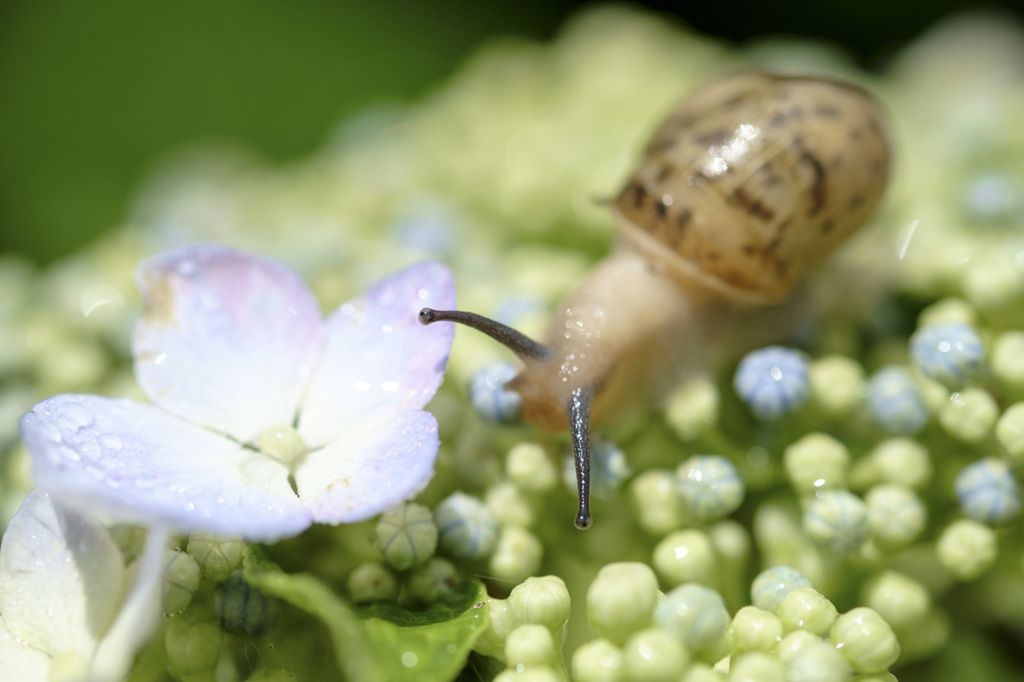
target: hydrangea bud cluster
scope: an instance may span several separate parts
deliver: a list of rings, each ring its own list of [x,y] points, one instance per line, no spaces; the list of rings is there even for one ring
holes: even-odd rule
[[[1024,471],[1024,278],[1019,233],[1024,227],[1024,173],[1008,160],[1024,154],[1014,123],[1024,116],[1024,38],[1009,26],[981,23],[926,35],[882,76],[857,78],[887,104],[902,161],[864,243],[828,262],[804,293],[815,311],[798,335],[714,366],[630,412],[595,425],[592,454],[593,528],[581,534],[570,523],[577,488],[568,438],[521,425],[522,399],[508,385],[519,369],[490,340],[471,332],[457,335],[444,384],[430,405],[441,444],[430,484],[370,520],[323,524],[274,545],[243,542],[236,533],[186,532],[165,556],[159,630],[137,660],[167,662],[152,678],[285,680],[309,658],[281,622],[322,632],[328,601],[355,624],[407,618],[433,633],[462,616],[480,627],[466,628],[458,655],[496,658],[498,680],[687,680],[893,680],[912,661],[930,671],[964,631],[1020,631],[1024,617],[1006,606],[1022,588],[1021,476]],[[853,67],[828,49],[780,42],[741,53],[635,10],[606,8],[584,12],[550,45],[508,45],[483,52],[431,98],[399,114],[367,114],[343,125],[336,144],[297,168],[256,167],[234,158],[176,168],[147,188],[134,212],[139,224],[42,271],[5,256],[0,262],[0,517],[6,524],[32,486],[31,461],[18,439],[17,418],[48,394],[69,392],[142,397],[132,373],[128,331],[141,306],[131,274],[143,254],[212,234],[279,257],[299,269],[324,309],[332,309],[386,273],[426,258],[441,258],[453,270],[461,309],[480,311],[540,338],[550,310],[588,270],[616,228],[603,199],[620,191],[640,139],[689,87],[736,63],[849,76]],[[270,598],[243,578],[256,558],[323,587],[321,602]],[[267,424],[243,448],[267,454],[274,468],[295,468],[316,455],[290,426]],[[143,551],[144,527],[113,527],[111,539],[129,567]],[[484,605],[454,605],[466,584],[486,586]],[[250,642],[267,643],[252,671],[239,667]],[[53,659],[52,678],[78,665],[71,654]],[[301,476],[282,477],[284,493],[303,491]]]

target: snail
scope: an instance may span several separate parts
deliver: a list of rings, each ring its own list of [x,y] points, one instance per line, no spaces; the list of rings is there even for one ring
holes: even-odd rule
[[[512,349],[524,367],[505,387],[521,395],[523,420],[547,430],[571,429],[579,502],[574,525],[583,530],[590,526],[589,424],[634,403],[642,393],[702,367],[714,366],[773,340],[797,318],[792,293],[804,276],[861,226],[882,197],[889,171],[889,150],[876,101],[858,87],[832,79],[747,73],[727,77],[694,92],[657,129],[638,168],[611,206],[622,236],[610,254],[561,305],[546,331],[547,344],[540,343],[503,324],[469,312],[423,309],[418,315],[422,325],[447,320],[473,327]]]

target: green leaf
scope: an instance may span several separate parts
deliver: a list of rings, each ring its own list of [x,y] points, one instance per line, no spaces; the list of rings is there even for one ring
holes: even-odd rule
[[[286,574],[270,567],[250,565],[244,571],[245,580],[264,593],[281,599],[314,616],[326,625],[334,645],[339,666],[347,679],[360,682],[387,681],[446,682],[455,678],[465,664],[472,647],[488,623],[485,588],[478,581],[470,581],[454,591],[449,600],[422,611],[408,611],[391,604],[377,604],[356,610],[317,578],[303,574]]]

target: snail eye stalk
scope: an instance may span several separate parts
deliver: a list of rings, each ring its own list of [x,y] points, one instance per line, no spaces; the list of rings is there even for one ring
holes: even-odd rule
[[[592,518],[589,511],[590,473],[590,443],[589,439],[590,411],[593,395],[593,390],[589,388],[577,388],[572,391],[567,410],[573,445],[579,504],[574,524],[579,530],[587,530],[592,524]]]
[[[419,313],[418,318],[421,324],[426,325],[441,321],[449,321],[465,325],[486,334],[511,350],[521,359],[546,360],[551,356],[552,352],[549,347],[535,341],[518,331],[499,322],[474,313],[459,311],[441,311],[428,308],[423,308]]]

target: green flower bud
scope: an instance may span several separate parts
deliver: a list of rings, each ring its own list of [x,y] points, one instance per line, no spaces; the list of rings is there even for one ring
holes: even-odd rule
[[[684,530],[671,533],[655,546],[652,564],[659,577],[668,585],[675,586],[687,582],[693,582],[713,586],[717,585],[718,563],[709,538],[704,532],[697,530]]]
[[[556,648],[554,639],[549,629],[542,625],[536,624],[525,624],[517,627],[508,634],[505,644],[505,660],[510,667],[522,666],[526,668],[549,667],[561,664],[561,653]]]
[[[493,551],[497,541],[498,528],[490,513],[479,499],[458,491],[444,499],[435,510],[435,522],[440,531],[440,545],[451,556],[463,559],[475,559],[485,557]]]
[[[562,630],[569,618],[571,607],[571,601],[565,584],[558,576],[528,577],[524,582],[514,588],[508,598],[509,613],[513,624],[540,624],[548,628],[555,637],[556,641],[560,641]]]
[[[729,682],[787,682],[782,665],[766,653],[758,651],[752,651],[733,657],[730,661]]]
[[[659,469],[651,469],[636,477],[629,486],[635,505],[640,525],[651,534],[660,536],[683,525],[685,515],[677,492],[675,475],[671,471]]]
[[[846,682],[851,674],[851,665],[835,647],[816,637],[812,636],[811,640],[797,651],[785,658],[779,654],[779,660],[783,665],[787,680],[798,680],[802,682]]]
[[[504,660],[505,644],[509,632],[517,625],[509,607],[507,600],[492,598],[487,600],[488,626],[474,644],[474,650],[486,656],[490,656],[499,660]]]
[[[543,554],[543,547],[539,539],[529,531],[514,524],[503,528],[499,537],[498,544],[489,561],[490,571],[494,578],[518,583],[530,576],[536,574],[540,567]]]
[[[702,378],[688,383],[669,397],[665,409],[666,420],[683,441],[691,441],[715,424],[718,418],[720,398],[717,386],[710,379]]]
[[[173,619],[168,622],[165,634],[165,643],[168,671],[177,677],[182,679],[203,673],[209,673],[212,680],[212,674],[219,660],[223,643],[223,632],[213,623],[195,622],[179,619]]]
[[[859,607],[837,617],[828,638],[850,663],[854,671],[860,673],[875,673],[884,672],[899,658],[900,646],[888,623],[875,610],[865,607]]]
[[[953,522],[943,530],[936,544],[936,549],[940,563],[956,577],[962,580],[971,580],[980,576],[994,564],[997,556],[997,550],[995,534],[991,528],[975,521],[962,519]]]
[[[507,455],[506,464],[506,474],[513,484],[523,491],[530,493],[542,493],[551,491],[558,482],[558,474],[556,466],[543,448],[535,443],[520,443],[512,448]]]
[[[819,494],[812,499],[804,514],[803,521],[804,528],[810,537],[821,545],[837,553],[850,554],[856,551],[868,536],[869,529],[866,506],[860,498],[844,490],[828,490]]]
[[[972,444],[979,443],[989,436],[999,414],[998,407],[993,397],[982,388],[969,387],[951,395],[949,400],[938,414],[939,423],[949,435],[965,443]]]
[[[698,662],[691,665],[687,670],[682,682],[724,682],[727,678],[726,674],[702,662]]]
[[[723,518],[737,509],[743,500],[745,491],[743,483],[735,467],[728,458],[716,455],[698,455],[689,458],[680,464],[675,471],[678,492],[684,512],[688,517],[700,521],[711,521]]]
[[[724,637],[731,619],[722,598],[716,591],[697,584],[685,584],[670,591],[657,605],[654,615],[656,623],[678,639],[689,649],[695,652],[708,650],[718,644]]]
[[[875,610],[896,630],[906,629],[914,627],[923,620],[931,607],[931,596],[923,585],[906,576],[894,571],[884,571],[868,583],[863,591],[862,600],[866,606]]]
[[[924,488],[932,477],[932,465],[928,451],[923,445],[909,438],[892,438],[883,441],[876,446],[855,466],[851,476],[851,485],[860,488],[866,488],[879,483],[886,483],[918,489]]]
[[[1024,465],[1024,401],[1012,405],[1007,408],[997,422],[995,429],[997,439],[1012,463],[1019,468]]]
[[[624,562],[606,565],[600,570],[587,591],[587,610],[591,633],[598,637],[604,637],[615,643],[624,643],[630,634],[650,625],[659,594],[657,578],[649,566],[636,562]]]
[[[776,612],[785,629],[789,631],[799,629],[808,631],[820,636],[826,634],[838,616],[838,612],[834,605],[825,597],[810,587],[796,589],[789,592],[783,600]]]
[[[924,308],[918,316],[917,325],[920,328],[931,326],[960,324],[974,326],[976,322],[977,314],[973,306],[965,300],[957,297],[946,297]]]
[[[886,549],[894,549],[904,547],[917,539],[925,527],[927,519],[926,507],[913,491],[908,488],[896,485],[879,485],[870,489],[865,496],[865,502],[867,506],[868,521],[873,537],[879,546]]]
[[[522,528],[529,528],[534,524],[535,514],[530,501],[526,499],[518,487],[510,482],[500,482],[489,488],[485,496],[485,507],[497,524],[501,526],[518,526]]]
[[[198,563],[202,570],[204,577],[216,583],[223,582],[236,570],[240,567],[243,558],[248,548],[244,541],[238,538],[222,538],[203,531],[195,531],[189,537],[187,551]]]
[[[379,601],[394,601],[398,595],[398,586],[395,577],[389,570],[379,563],[367,562],[356,567],[348,576],[347,585],[348,592],[353,602],[358,604]]]
[[[727,630],[727,636],[730,647],[734,655],[753,650],[767,652],[771,651],[782,639],[783,631],[783,624],[776,615],[753,606],[745,606],[738,611],[733,618]]]
[[[689,656],[679,641],[660,628],[652,627],[637,632],[630,636],[623,648],[623,668],[626,680],[630,682],[673,682],[680,678],[689,662]]]
[[[762,610],[774,613],[788,594],[794,589],[810,587],[811,583],[803,574],[788,566],[777,566],[766,569],[757,575],[751,585],[751,599],[754,605]]]
[[[500,673],[494,678],[493,682],[564,682],[564,676],[556,672],[552,668],[546,667],[532,667],[522,670],[512,669],[506,670]]]
[[[774,651],[777,658],[786,665],[792,660],[801,655],[808,650],[820,645],[834,648],[820,637],[806,630],[797,629],[785,634]]]
[[[279,609],[279,603],[245,582],[241,572],[235,572],[225,581],[216,587],[214,594],[215,607],[219,615],[222,628],[229,632],[244,632],[250,635],[265,635],[270,629]]]
[[[811,362],[809,366],[809,383],[811,391],[811,398],[830,416],[838,417],[847,414],[860,402],[864,389],[865,374],[863,369],[856,361],[844,356],[836,355],[822,358]]]
[[[572,657],[572,679],[576,682],[621,682],[625,680],[623,668],[624,664],[623,652],[606,639],[595,639],[578,647]]]
[[[396,570],[403,571],[421,564],[434,555],[438,541],[438,529],[434,522],[431,510],[420,504],[406,503],[381,515],[373,533],[373,542],[387,563]]]
[[[784,452],[784,466],[792,486],[799,495],[811,494],[821,490],[845,487],[847,471],[849,467],[850,457],[846,447],[836,439],[824,433],[810,433],[786,448]]]
[[[180,614],[189,606],[201,580],[201,570],[198,564],[192,556],[177,550],[173,550],[167,561],[163,579],[162,610],[164,615],[169,616]]]
[[[1018,331],[1008,331],[997,336],[993,341],[990,359],[990,365],[992,373],[997,380],[1014,388],[1024,387],[1024,332]]]
[[[899,639],[901,648],[901,662],[907,662],[933,656],[949,643],[952,627],[950,617],[943,611],[936,607],[932,607],[917,621],[910,626],[893,627]]]
[[[989,260],[969,263],[962,273],[960,284],[968,300],[979,308],[994,308],[1008,303],[1019,295],[1024,285],[1024,278],[1012,260]]]
[[[434,556],[421,566],[413,570],[409,576],[406,584],[409,594],[414,598],[426,604],[432,604],[443,599],[460,581],[457,569],[450,561]]]

